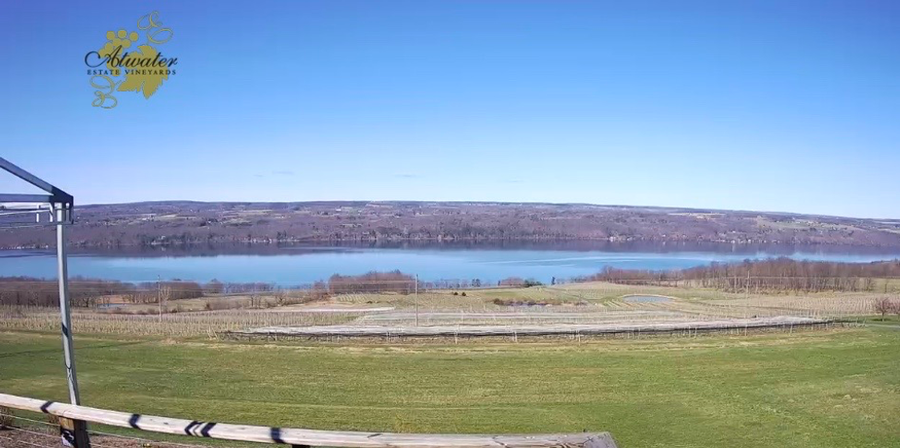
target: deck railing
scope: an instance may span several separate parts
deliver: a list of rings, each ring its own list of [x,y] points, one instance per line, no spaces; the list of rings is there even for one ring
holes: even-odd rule
[[[608,432],[565,434],[504,435],[376,433],[344,431],[334,431],[256,426],[180,419],[101,409],[23,397],[0,393],[0,406],[21,410],[53,415],[59,418],[62,437],[75,448],[90,448],[87,423],[92,423],[133,429],[154,433],[181,435],[244,442],[286,444],[298,447],[407,448],[447,447],[452,448],[572,448],[576,447],[595,448],[617,448],[613,439]]]

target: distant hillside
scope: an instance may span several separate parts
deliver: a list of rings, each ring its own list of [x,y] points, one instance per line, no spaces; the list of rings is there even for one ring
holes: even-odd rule
[[[877,247],[900,247],[900,220],[877,220],[778,213],[568,204],[450,202],[312,202],[290,203],[211,203],[178,201],[82,206],[77,209],[78,222],[71,232],[71,244],[84,247],[108,247],[242,243],[348,242],[361,241],[597,240],[612,241],[705,242],[747,244],[832,244]],[[25,228],[0,231],[0,247],[53,247],[54,235],[49,229]]]

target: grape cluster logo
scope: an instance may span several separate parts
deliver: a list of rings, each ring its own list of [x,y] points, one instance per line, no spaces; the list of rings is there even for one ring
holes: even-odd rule
[[[125,29],[111,30],[106,33],[106,41],[99,50],[88,52],[84,58],[91,87],[95,89],[92,106],[110,110],[118,105],[118,92],[131,92],[140,93],[147,99],[154,95],[165,81],[176,74],[177,57],[164,57],[159,48],[171,40],[174,34],[171,28],[164,27],[158,12],[154,11],[137,20],[136,31]]]

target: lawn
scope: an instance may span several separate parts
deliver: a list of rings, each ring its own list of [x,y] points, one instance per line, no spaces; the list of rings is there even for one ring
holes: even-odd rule
[[[83,403],[91,406],[190,419],[327,429],[417,432],[483,433],[611,431],[622,447],[867,447],[900,446],[900,331],[883,327],[824,332],[595,341],[581,344],[563,343],[440,345],[272,345],[222,342],[131,340],[79,337],[76,342]],[[0,332],[0,392],[58,400],[66,398],[59,337],[54,335],[20,332]]]

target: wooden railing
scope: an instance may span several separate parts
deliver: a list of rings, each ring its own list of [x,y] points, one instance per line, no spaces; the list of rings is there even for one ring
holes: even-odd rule
[[[333,431],[257,426],[195,421],[107,410],[16,396],[0,393],[0,405],[16,409],[53,415],[59,417],[64,436],[75,448],[90,448],[90,443],[86,428],[86,422],[158,433],[181,435],[246,442],[287,444],[300,447],[408,448],[445,447],[452,448],[546,448],[556,447],[616,448],[616,444],[608,432],[592,433],[528,435],[410,434]]]

